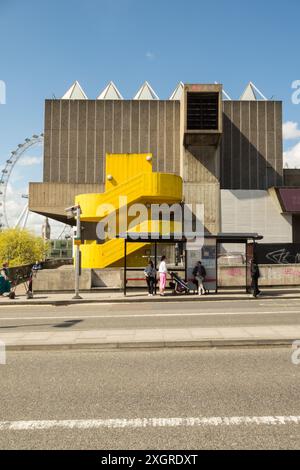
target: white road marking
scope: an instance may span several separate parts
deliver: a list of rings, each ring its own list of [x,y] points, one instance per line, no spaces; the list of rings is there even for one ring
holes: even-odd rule
[[[0,431],[17,431],[40,430],[46,430],[55,428],[70,429],[88,429],[111,428],[138,428],[171,427],[190,427],[221,426],[262,425],[279,425],[300,424],[300,416],[282,416],[243,416],[221,417],[187,417],[159,418],[109,419],[88,419],[66,420],[12,421],[4,421],[0,422]]]
[[[29,305],[21,304],[3,305],[2,309],[12,309],[17,308],[21,309],[42,308],[47,308],[54,309],[58,306],[54,304],[48,303],[41,304],[38,303],[34,304],[27,304]],[[89,307],[95,307],[95,305],[99,306],[118,305],[117,303],[115,304],[110,303],[112,302],[99,302],[99,304],[95,304],[95,302],[89,302],[91,303],[77,304],[73,304],[59,305],[58,307],[69,308],[67,307],[76,308],[74,307],[82,308],[84,305],[84,308]],[[0,301],[0,308],[1,306],[1,299]]]
[[[265,314],[269,315],[274,314],[281,314],[283,311],[267,311],[229,312],[214,312],[208,311],[206,312],[198,312],[178,313],[174,313],[140,314],[125,314],[117,315],[119,314],[105,315],[84,315],[78,316],[74,315],[54,316],[47,316],[19,317],[0,317],[0,321],[7,321],[11,320],[15,321],[20,320],[48,320],[53,319],[57,320],[64,319],[75,320],[80,319],[80,320],[101,318],[99,319],[129,318],[164,317],[177,317],[200,316],[207,316],[228,315],[226,316],[235,315],[261,315]],[[292,314],[296,314],[300,313],[299,310],[286,311],[285,309],[285,314],[289,313]]]
[[[61,307],[69,309],[77,309],[90,307],[91,308],[100,308],[103,306],[110,306],[135,305],[128,299],[121,302],[123,303],[109,301],[105,302],[99,301],[99,303],[94,302],[81,304],[77,303],[69,303],[71,304],[57,306],[57,305],[48,303],[42,304],[38,304],[20,305],[16,304],[8,305],[7,304],[3,305],[3,309],[8,309],[21,308],[25,309],[50,307],[51,309]],[[274,297],[272,298],[267,298],[263,299],[263,302],[258,302],[252,298],[236,299],[222,299],[222,302],[228,303],[234,301],[246,303],[254,302],[258,305],[263,306],[273,302],[278,303],[287,302],[294,302],[292,303],[300,302],[300,298],[280,298]],[[155,300],[152,304],[171,304],[180,304],[181,302],[190,304],[195,301],[187,298],[182,301],[178,300],[169,300],[166,302],[162,300]],[[220,303],[220,300],[216,300],[210,297],[209,302],[210,304],[215,303]],[[142,298],[138,303],[139,305],[142,304],[149,305],[149,301],[144,301]],[[200,304],[202,300],[198,299]],[[1,306],[1,299],[0,301],[0,308]]]

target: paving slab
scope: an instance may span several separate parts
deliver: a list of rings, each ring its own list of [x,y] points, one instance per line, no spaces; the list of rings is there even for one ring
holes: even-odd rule
[[[0,340],[6,344],[8,350],[29,349],[69,349],[83,348],[108,349],[129,348],[195,347],[242,346],[283,345],[292,344],[293,340],[300,339],[300,325],[278,325],[274,327],[227,327],[195,329],[191,328],[125,329],[120,332],[110,329],[64,332],[45,332],[0,333]]]
[[[275,298],[300,299],[300,287],[289,287],[287,288],[267,288],[259,299],[255,299],[251,296],[241,289],[220,290],[217,294],[213,293],[205,296],[192,295],[173,295],[169,293],[163,297],[158,296],[148,297],[145,291],[130,291],[126,297],[120,290],[112,292],[100,291],[102,292],[85,292],[81,293],[82,299],[73,299],[73,293],[69,292],[62,292],[42,294],[36,293],[32,299],[27,299],[23,293],[18,295],[12,300],[7,297],[0,297],[0,310],[2,305],[65,305],[95,303],[134,303],[175,302],[197,302],[216,301],[253,300],[254,302],[258,300]]]

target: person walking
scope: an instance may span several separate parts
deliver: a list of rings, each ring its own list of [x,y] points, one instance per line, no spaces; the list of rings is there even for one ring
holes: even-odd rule
[[[156,270],[155,270],[153,262],[150,260],[147,266],[144,271],[148,288],[148,296],[153,296],[154,292],[154,289],[156,281]]]
[[[196,282],[195,282],[198,288],[198,294],[200,295],[204,295],[206,292],[205,288],[203,284],[204,281],[206,276],[206,272],[205,268],[202,264],[201,261],[198,261],[193,271],[193,275]]]
[[[252,259],[250,268],[251,268],[251,281],[252,294],[254,298],[255,298],[261,294],[261,293],[258,286],[258,280],[260,277],[260,271],[255,259]]]
[[[161,257],[161,261],[159,267],[160,286],[160,295],[163,296],[165,292],[166,284],[166,280],[168,269],[167,271],[166,258],[164,255]]]

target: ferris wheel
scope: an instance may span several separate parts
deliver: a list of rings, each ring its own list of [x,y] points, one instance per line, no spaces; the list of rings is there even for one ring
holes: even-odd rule
[[[10,225],[7,212],[7,191],[10,178],[13,170],[15,166],[22,156],[30,149],[37,147],[43,147],[44,141],[44,133],[38,135],[34,134],[31,138],[26,138],[24,142],[18,145],[16,149],[12,151],[9,157],[6,161],[4,168],[0,172],[0,231],[6,228],[10,228]],[[14,226],[15,227],[21,226],[23,229],[26,225],[29,213],[28,204],[28,194],[22,194],[22,197],[27,200]]]

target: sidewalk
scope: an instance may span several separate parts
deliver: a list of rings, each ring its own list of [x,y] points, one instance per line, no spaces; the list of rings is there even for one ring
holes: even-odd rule
[[[292,346],[293,341],[300,338],[300,325],[278,325],[267,327],[228,327],[206,328],[182,328],[128,329],[110,329],[63,332],[19,332],[9,333],[5,332],[0,334],[0,339],[5,345],[7,350],[47,350],[76,349],[95,349],[102,350],[148,348],[173,348],[177,347],[194,348],[229,347],[287,346]]]
[[[169,292],[163,297],[158,296],[148,297],[147,293],[143,290],[129,290],[126,298],[120,290],[112,291],[96,291],[80,292],[82,300],[76,300],[72,299],[74,292],[44,293],[36,293],[32,299],[27,299],[25,294],[18,288],[16,298],[12,300],[6,297],[0,297],[0,306],[5,305],[66,305],[90,303],[112,303],[161,302],[194,301],[198,302],[209,301],[228,301],[254,299],[243,290],[239,289],[233,290],[221,290],[216,294],[211,294],[199,297],[198,295],[173,295]],[[266,299],[282,298],[291,299],[300,299],[300,287],[290,288],[269,288],[263,289],[263,294],[261,298]]]

